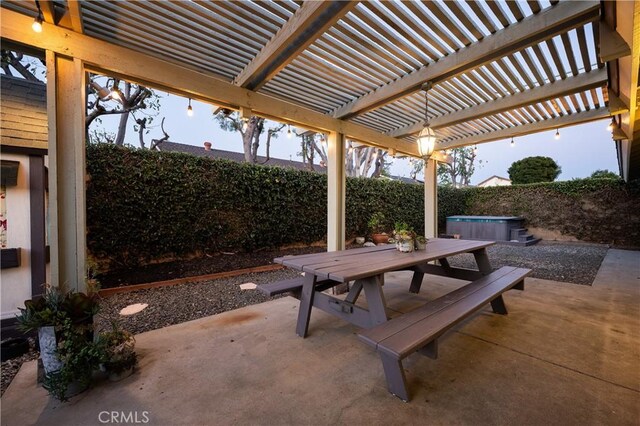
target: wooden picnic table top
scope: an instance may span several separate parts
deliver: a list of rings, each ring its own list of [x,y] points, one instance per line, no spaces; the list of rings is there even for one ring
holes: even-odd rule
[[[409,253],[398,252],[393,244],[379,246],[293,256],[286,256],[274,259],[276,263],[311,274],[323,280],[328,279],[340,282],[347,282],[388,272],[409,268],[416,265],[462,253],[467,253],[483,249],[496,243],[492,241],[480,241],[434,238],[429,240],[425,250],[420,250]]]

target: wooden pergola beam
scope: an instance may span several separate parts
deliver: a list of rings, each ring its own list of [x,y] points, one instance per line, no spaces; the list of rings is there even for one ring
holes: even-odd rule
[[[356,6],[359,1],[305,1],[289,20],[284,24],[272,38],[234,80],[234,84],[252,90],[257,90],[264,85],[342,17]]]
[[[608,79],[606,69],[602,68],[573,77],[551,83],[490,102],[483,103],[479,105],[434,118],[430,122],[430,127],[437,129],[452,126],[456,124],[473,120],[552,99],[606,85]],[[386,134],[393,137],[401,137],[419,132],[423,127],[423,121],[397,129]]]
[[[631,55],[631,48],[618,32],[611,28],[606,21],[601,21],[599,24],[599,39],[600,43],[598,53],[600,60],[604,63],[627,56]]]
[[[559,2],[558,4],[499,31],[485,38],[416,71],[364,95],[357,99],[335,110],[332,115],[337,118],[349,118],[382,106],[400,98],[419,91],[423,83],[430,81],[436,83],[453,77],[558,35],[597,19],[599,12],[600,3],[596,1]]]
[[[493,132],[477,135],[438,144],[437,149],[442,150],[496,141],[513,137],[518,137],[539,132],[553,130],[560,128],[608,118],[610,115],[608,108],[596,108],[588,111],[576,113],[542,121],[509,128]]]
[[[394,148],[398,153],[418,157],[417,147],[411,142],[394,138],[358,124],[334,118],[322,113],[287,102],[277,98],[249,90],[208,75],[123,47],[119,46],[60,27],[44,23],[42,33],[38,34],[30,29],[33,18],[7,9],[3,9],[3,18],[0,23],[2,38],[82,60],[87,70],[104,73],[145,85],[213,104],[237,109],[244,108],[250,109],[255,115],[326,133],[333,132],[344,134],[347,138],[384,149]]]

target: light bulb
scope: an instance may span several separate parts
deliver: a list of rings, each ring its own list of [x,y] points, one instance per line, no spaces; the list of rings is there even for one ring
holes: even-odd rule
[[[615,120],[615,117],[613,117],[611,121],[606,128],[608,130],[606,131],[612,132],[617,124]]]
[[[557,130],[554,137],[556,139],[554,140],[559,140],[560,138],[559,129],[557,129]]]
[[[118,90],[116,89],[112,89],[110,93],[111,98],[113,99],[121,102],[122,100],[121,96]]]
[[[292,138],[292,132],[290,126],[291,125],[288,125],[287,138],[290,139]]]
[[[33,31],[37,33],[41,33],[42,31],[42,24],[44,19],[43,18],[42,12],[39,8],[38,10],[38,14],[34,20],[33,24],[32,22],[32,27]]]
[[[191,105],[191,100],[189,97],[189,102],[187,110],[187,115],[190,117],[194,116],[193,115],[193,109]]]
[[[514,147],[515,145],[514,139],[512,137],[510,144],[511,147]]]

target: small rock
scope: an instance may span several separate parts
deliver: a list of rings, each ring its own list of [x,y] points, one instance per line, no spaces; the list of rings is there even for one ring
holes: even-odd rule
[[[375,243],[371,242],[367,242],[362,246],[367,247],[375,247],[376,245]]]

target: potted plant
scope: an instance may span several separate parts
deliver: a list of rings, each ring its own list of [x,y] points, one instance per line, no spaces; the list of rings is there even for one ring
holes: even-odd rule
[[[375,212],[371,217],[368,222],[368,226],[372,235],[372,239],[375,244],[387,244],[389,240],[389,237],[385,231],[386,229],[386,217],[380,212]]]
[[[45,371],[44,386],[52,395],[63,401],[87,388],[90,383],[92,373],[101,359],[100,349],[93,341],[93,317],[97,312],[99,307],[96,295],[87,295],[83,293],[63,292],[58,287],[46,286],[44,295],[36,299],[25,301],[25,307],[21,308],[17,320],[20,328],[26,332],[37,329],[41,357]]]
[[[400,222],[395,224],[394,231],[394,238],[397,250],[404,253],[413,252],[414,248],[415,231],[404,222]]]
[[[427,239],[423,236],[420,235],[415,238],[416,250],[424,250],[426,249]]]
[[[135,338],[131,333],[121,328],[116,320],[111,322],[112,328],[110,331],[101,333],[99,337],[99,342],[103,349],[104,357],[101,364],[101,368],[108,373],[108,376],[111,381],[119,381],[131,375],[137,362],[137,356],[135,352]]]

